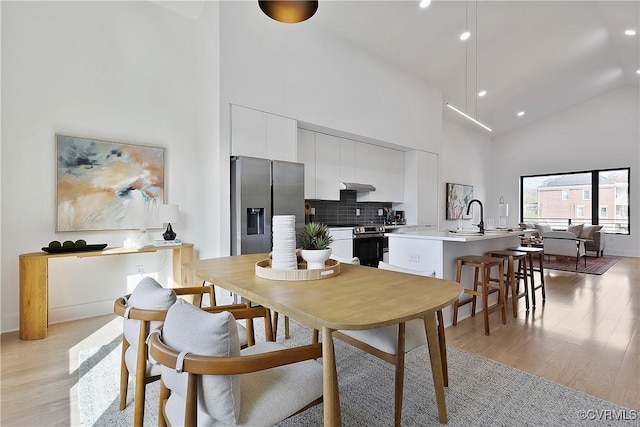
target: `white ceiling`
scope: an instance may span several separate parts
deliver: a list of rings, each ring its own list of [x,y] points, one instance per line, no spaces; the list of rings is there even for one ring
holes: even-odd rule
[[[305,23],[322,27],[336,36],[428,81],[442,90],[444,103],[449,102],[475,116],[494,130],[490,135],[496,136],[560,111],[576,104],[626,85],[639,86],[640,75],[635,72],[640,68],[640,35],[628,37],[623,32],[630,27],[640,33],[640,1],[472,1],[434,0],[427,9],[419,9],[418,0],[374,1],[340,1],[320,0],[317,14]],[[485,131],[445,107],[444,118],[481,132]],[[466,26],[473,33],[466,46],[458,37]],[[479,89],[486,89],[489,93],[483,98],[475,97]],[[520,110],[527,113],[521,117],[515,116]]]

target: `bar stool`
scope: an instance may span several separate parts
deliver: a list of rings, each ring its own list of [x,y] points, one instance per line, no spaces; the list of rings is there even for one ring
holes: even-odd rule
[[[504,300],[504,274],[503,259],[487,256],[481,256],[470,255],[457,258],[457,264],[456,281],[461,284],[461,274],[463,266],[469,266],[474,268],[473,289],[464,289],[464,293],[472,296],[462,301],[457,300],[454,302],[453,315],[453,325],[457,324],[458,307],[467,303],[472,302],[471,316],[475,316],[476,306],[476,296],[482,297],[484,324],[485,334],[490,335],[488,313],[500,309],[502,318],[502,324],[506,324],[506,310]],[[491,268],[498,267],[498,284],[494,284],[489,280],[491,276]],[[498,291],[498,299],[496,303],[490,307],[488,305],[488,295]],[[481,291],[477,290],[480,285]]]
[[[528,283],[527,266],[527,253],[519,251],[509,250],[496,250],[488,253],[489,256],[501,258],[507,262],[507,267],[505,289],[505,304],[508,297],[510,287],[511,289],[512,299],[513,317],[517,319],[517,311],[518,299],[524,297],[527,312],[529,309]],[[524,292],[519,291],[520,278],[524,278]],[[515,260],[518,260],[517,269],[515,267]],[[489,279],[493,282],[498,280],[494,278]]]
[[[544,302],[546,300],[543,258],[543,248],[530,247],[526,246],[519,246],[508,249],[522,252],[526,252],[528,254],[529,272],[531,291],[531,296],[532,306],[536,307],[535,292],[538,288],[542,290],[542,298]],[[535,284],[534,272],[539,270],[540,274],[540,283],[537,287]],[[538,256],[538,269],[534,269],[534,257]]]

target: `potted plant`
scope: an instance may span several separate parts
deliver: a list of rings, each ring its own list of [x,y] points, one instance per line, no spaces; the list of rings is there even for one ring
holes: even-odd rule
[[[326,260],[330,257],[332,251],[330,247],[332,242],[332,238],[325,224],[311,222],[305,225],[298,238],[298,243],[301,249],[300,253],[302,257],[307,263],[307,269],[322,269]]]

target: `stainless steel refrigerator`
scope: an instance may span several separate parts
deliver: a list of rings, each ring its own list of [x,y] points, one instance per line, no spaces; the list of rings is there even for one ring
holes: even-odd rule
[[[271,228],[273,215],[296,215],[296,237],[304,225],[304,164],[239,156],[233,156],[231,160],[231,255],[270,252],[272,247]]]

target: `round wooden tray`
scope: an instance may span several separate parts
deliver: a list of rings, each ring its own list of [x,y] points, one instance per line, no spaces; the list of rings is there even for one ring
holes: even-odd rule
[[[301,281],[325,279],[340,274],[340,262],[332,259],[325,260],[325,267],[322,269],[307,270],[305,262],[298,264],[298,270],[273,270],[271,267],[271,259],[265,259],[255,263],[255,274],[259,277],[272,280],[291,281]]]

